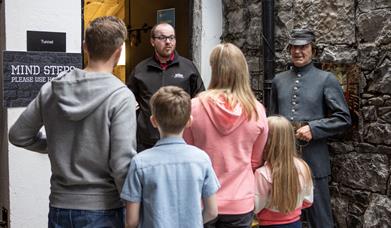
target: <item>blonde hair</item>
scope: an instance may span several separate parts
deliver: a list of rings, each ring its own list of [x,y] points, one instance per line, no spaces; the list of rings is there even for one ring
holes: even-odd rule
[[[230,107],[234,108],[237,103],[240,103],[246,114],[249,121],[255,113],[256,120],[258,117],[258,113],[256,107],[256,99],[250,87],[250,80],[248,66],[245,57],[240,49],[231,43],[224,43],[216,46],[212,51],[210,57],[210,63],[212,74],[208,90],[200,94],[200,97],[208,97],[213,99],[211,100],[216,100],[222,97],[222,96],[227,100]]]
[[[296,151],[296,142],[294,130],[291,124],[285,117],[279,116],[272,116],[268,118],[269,133],[265,149],[265,161],[269,163],[272,173],[272,177],[271,200],[268,206],[274,208],[283,213],[287,213],[292,211],[296,208],[299,195],[302,187],[300,185],[299,174],[294,162],[295,158],[300,160],[301,163],[305,166],[306,172],[303,173],[305,183],[312,185],[311,173],[309,167],[302,159],[298,158]]]

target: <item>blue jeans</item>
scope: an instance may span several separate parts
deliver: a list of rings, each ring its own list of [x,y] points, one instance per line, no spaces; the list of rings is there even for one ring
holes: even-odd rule
[[[259,226],[261,228],[301,228],[302,226],[302,224],[300,220],[297,221],[292,223],[287,224],[275,225]]]
[[[50,207],[48,218],[48,228],[124,228],[124,209],[122,208],[107,210],[86,210],[66,209]]]

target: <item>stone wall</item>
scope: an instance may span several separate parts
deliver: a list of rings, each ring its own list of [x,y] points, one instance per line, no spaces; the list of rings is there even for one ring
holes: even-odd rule
[[[332,172],[331,185],[333,212],[337,227],[389,227],[391,222],[391,117],[391,0],[346,0],[332,1],[310,0],[275,0],[275,26],[276,72],[284,71],[289,60],[289,55],[286,49],[287,38],[290,30],[297,27],[309,27],[313,29],[317,37],[318,51],[317,60],[324,66],[348,66],[343,69],[355,69],[353,77],[357,86],[354,102],[349,102],[355,123],[354,127],[342,138],[331,140],[330,147],[332,162]],[[262,95],[263,80],[262,33],[262,0],[223,0],[224,30],[221,40],[232,42],[241,48],[245,54],[248,61],[251,75],[252,86],[259,99]],[[356,101],[357,105],[352,107]]]

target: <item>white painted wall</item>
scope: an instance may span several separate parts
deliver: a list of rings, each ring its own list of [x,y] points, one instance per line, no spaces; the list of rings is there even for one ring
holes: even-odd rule
[[[62,32],[66,32],[66,42],[67,52],[76,53],[81,53],[81,26],[82,22],[81,13],[81,0],[5,0],[6,32],[6,50],[11,51],[26,51],[27,47],[26,36],[26,30],[45,31]]]
[[[48,156],[32,152],[9,144],[9,170],[10,210],[10,227],[47,227],[47,219],[49,202],[48,198],[50,191],[50,183],[49,183],[51,172]],[[8,126],[12,126],[12,125],[24,110],[24,108],[13,108],[8,110]]]
[[[81,53],[81,0],[6,0],[2,3],[5,4],[6,48],[7,51],[26,51],[26,31],[29,30],[41,31],[66,32],[66,52]],[[9,210],[10,216],[10,226],[14,228],[33,227],[47,227],[48,199],[50,188],[49,180],[51,174],[49,161],[47,155],[43,155],[15,147],[9,144],[9,178],[10,206]],[[7,110],[9,128],[13,124],[25,108],[11,108]]]
[[[203,75],[203,80],[206,88],[208,86],[210,81],[211,75],[211,71],[209,61],[209,57],[210,53],[215,46],[220,43],[220,37],[222,34],[223,24],[222,5],[221,0],[207,0],[202,2],[202,26],[201,49],[201,64],[200,69],[202,77]]]

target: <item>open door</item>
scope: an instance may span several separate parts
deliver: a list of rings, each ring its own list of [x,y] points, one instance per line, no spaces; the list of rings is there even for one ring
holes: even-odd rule
[[[129,34],[125,44],[127,50],[123,52],[125,61],[120,61],[119,65],[115,68],[113,74],[125,82],[126,75],[130,73],[139,62],[153,55],[153,49],[150,43],[150,32],[152,27],[160,21],[170,20],[169,23],[173,25],[176,31],[176,49],[181,56],[191,59],[192,15],[193,0],[183,0],[179,1],[171,0],[159,0],[146,2],[145,0],[84,0],[84,29],[88,25],[90,21],[100,16],[107,16],[112,15],[121,18],[127,25]]]
[[[192,0],[183,0],[179,1],[175,0],[166,0],[150,1],[146,2],[145,0],[130,0],[129,11],[130,15],[129,20],[129,33],[128,60],[127,70],[130,73],[133,68],[141,61],[153,55],[153,49],[150,43],[150,32],[152,27],[160,21],[164,21],[173,25],[176,31],[176,49],[181,56],[191,59],[192,18]]]

